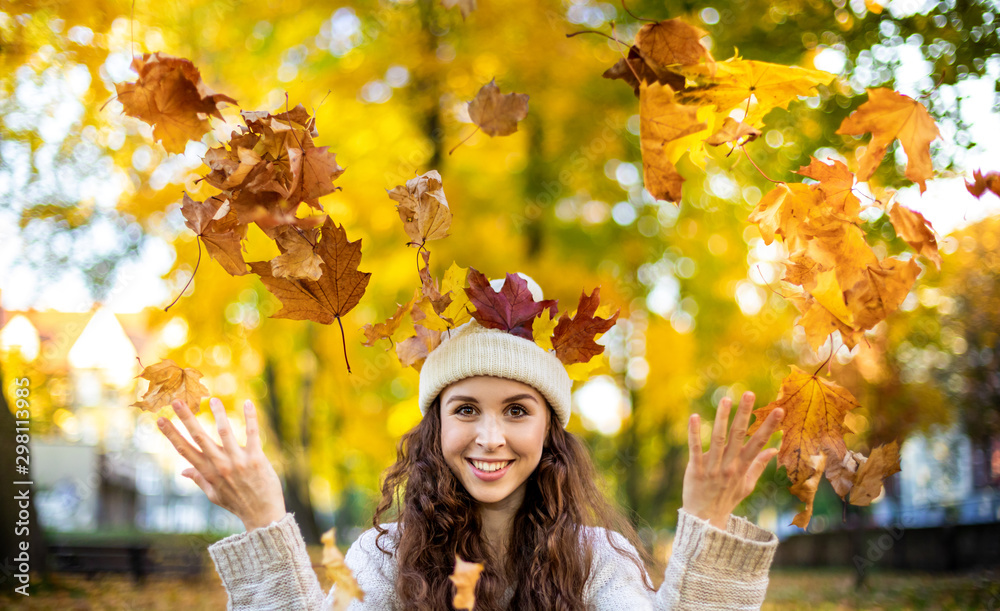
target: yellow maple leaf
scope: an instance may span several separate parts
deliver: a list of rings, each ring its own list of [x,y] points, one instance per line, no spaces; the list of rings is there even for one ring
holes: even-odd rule
[[[868,89],[869,99],[842,122],[836,133],[846,135],[858,135],[871,132],[872,138],[864,155],[860,161],[859,180],[868,181],[880,164],[890,143],[898,138],[907,156],[906,177],[918,184],[922,194],[926,189],[925,181],[931,177],[933,172],[929,148],[931,142],[941,135],[932,117],[921,103],[887,88]]]
[[[331,528],[320,537],[323,546],[321,563],[324,567],[328,577],[333,583],[334,590],[333,611],[345,611],[353,600],[364,601],[364,593],[356,581],[350,568],[345,564],[343,555],[335,544],[335,529]]]
[[[813,511],[815,495],[823,475],[827,459],[824,453],[808,457],[806,463],[811,471],[805,479],[790,486],[789,490],[797,497],[806,504],[805,508],[795,515],[791,524],[806,529],[811,518]]]
[[[924,255],[933,262],[938,270],[940,270],[942,261],[932,227],[922,214],[900,205],[896,203],[889,211],[889,216],[896,233],[920,254]]]
[[[900,456],[898,443],[894,441],[888,444],[882,445],[874,449],[868,459],[858,468],[854,484],[850,493],[850,503],[857,506],[867,506],[881,494],[884,479],[900,470]]]
[[[145,411],[154,412],[163,407],[169,405],[175,400],[183,401],[194,414],[198,412],[201,398],[209,395],[208,389],[198,381],[204,376],[200,371],[192,368],[181,368],[173,360],[165,359],[157,363],[147,367],[140,373],[140,377],[149,380],[149,386],[141,401],[131,404]]]
[[[684,91],[678,99],[685,104],[714,105],[717,113],[724,115],[737,108],[749,108],[742,122],[758,127],[764,116],[775,108],[786,108],[790,102],[800,97],[815,95],[817,85],[830,83],[836,76],[827,72],[744,59],[735,56],[727,60],[709,65],[703,64],[676,67],[675,71],[700,84]]]
[[[826,447],[841,457],[847,450],[843,437],[851,430],[845,423],[845,417],[848,412],[860,406],[849,391],[834,383],[791,366],[792,372],[782,380],[778,396],[773,402],[754,411],[757,420],[748,428],[748,434],[752,435],[775,408],[781,407],[785,414],[779,428],[783,433],[780,450],[777,457],[778,465],[786,467],[789,478],[793,485],[805,482],[816,470],[810,458],[824,453]]]

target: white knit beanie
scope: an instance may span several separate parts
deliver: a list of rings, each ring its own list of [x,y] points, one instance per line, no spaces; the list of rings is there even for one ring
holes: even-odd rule
[[[419,391],[419,408],[423,416],[442,390],[454,382],[473,376],[491,376],[520,381],[533,387],[548,401],[563,427],[568,425],[571,409],[571,393],[572,381],[562,363],[555,355],[555,351],[547,351],[532,341],[499,329],[485,328],[474,319],[446,333],[440,345],[430,352],[420,370]],[[542,301],[541,289],[530,277],[518,274],[527,281],[535,301]],[[495,280],[490,283],[498,291],[504,280]]]

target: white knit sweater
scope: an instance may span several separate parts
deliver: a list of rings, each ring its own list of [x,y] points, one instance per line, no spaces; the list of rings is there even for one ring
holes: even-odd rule
[[[730,517],[726,533],[680,509],[678,526],[664,582],[656,594],[645,589],[639,569],[610,546],[601,528],[588,530],[593,537],[594,557],[584,596],[588,611],[626,611],[698,609],[723,611],[759,609],[764,599],[768,582],[768,572],[777,544],[776,536],[742,518]],[[208,549],[229,596],[228,610],[332,610],[333,590],[324,595],[298,527],[290,512],[281,519],[265,527],[230,536],[213,544]],[[350,548],[344,559],[365,594],[365,602],[353,601],[347,611],[401,610],[403,606],[395,593],[396,559],[386,556],[375,546],[377,531],[369,529]],[[393,550],[396,523],[385,524],[391,535],[382,539],[383,548]],[[635,551],[622,535],[612,534],[619,546]]]

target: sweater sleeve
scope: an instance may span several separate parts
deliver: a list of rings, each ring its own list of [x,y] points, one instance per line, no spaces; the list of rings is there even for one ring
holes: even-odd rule
[[[209,546],[208,550],[229,596],[227,610],[265,611],[281,609],[319,611],[324,608],[324,594],[307,552],[300,530],[291,513],[286,513],[283,518],[266,526],[225,538]]]
[[[681,509],[672,553],[666,571],[665,580],[656,596],[656,609],[661,610],[737,610],[742,611],[760,609],[765,597],[768,583],[768,573],[778,542],[774,534],[757,526],[743,518],[731,516],[725,532]]]
[[[603,529],[595,529],[601,534],[593,539],[594,557],[585,592],[585,602],[589,611],[746,610],[759,609],[763,602],[768,582],[768,571],[777,543],[776,536],[742,518],[731,517],[725,532],[681,510],[673,550],[662,586],[655,594],[646,588],[643,582],[644,573],[608,543]],[[616,545],[635,555],[635,549],[620,533],[611,533]]]

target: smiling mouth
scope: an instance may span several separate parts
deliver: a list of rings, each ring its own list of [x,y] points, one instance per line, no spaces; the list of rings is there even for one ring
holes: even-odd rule
[[[485,473],[494,473],[502,470],[511,464],[514,460],[496,461],[482,461],[469,459],[465,459],[477,469]]]

